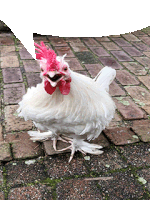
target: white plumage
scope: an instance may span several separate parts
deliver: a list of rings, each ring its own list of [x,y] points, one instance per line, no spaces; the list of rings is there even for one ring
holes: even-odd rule
[[[115,105],[112,99],[109,94],[109,86],[115,77],[116,71],[109,67],[104,67],[97,76],[93,79],[77,73],[69,69],[70,77],[71,75],[70,91],[68,95],[62,95],[58,87],[56,88],[55,92],[51,95],[46,92],[44,88],[44,80],[39,84],[35,87],[32,87],[28,89],[22,100],[19,104],[18,112],[20,117],[24,117],[25,120],[32,120],[39,131],[29,131],[32,140],[39,140],[52,139],[55,150],[57,138],[72,144],[69,147],[72,151],[70,159],[71,160],[74,154],[74,152],[78,150],[84,153],[99,154],[103,152],[98,149],[103,148],[99,145],[91,144],[83,140],[91,140],[97,138],[100,134],[103,129],[107,126],[114,116],[115,110]],[[60,60],[60,57],[57,57],[57,60]],[[65,62],[64,62],[67,66],[69,65]]]

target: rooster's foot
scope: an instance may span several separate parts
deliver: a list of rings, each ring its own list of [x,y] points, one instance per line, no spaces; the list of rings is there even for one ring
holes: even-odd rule
[[[59,151],[61,150],[57,150],[56,146],[57,144],[58,139],[59,140],[66,143],[68,143],[70,142],[66,140],[59,136],[58,137],[53,139],[53,147],[55,151]],[[68,139],[70,139],[69,137]]]

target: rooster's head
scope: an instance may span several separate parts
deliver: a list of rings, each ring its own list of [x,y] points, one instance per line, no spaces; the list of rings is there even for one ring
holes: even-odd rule
[[[37,48],[34,50],[36,50],[40,53],[36,53],[36,59],[40,59],[41,76],[44,80],[44,85],[45,91],[49,94],[53,94],[53,93],[56,89],[56,87],[59,87],[60,92],[64,95],[65,95],[69,94],[70,90],[70,84],[71,80],[70,73],[69,65],[64,60],[65,55],[62,57],[58,57],[53,50],[47,48],[43,42],[41,42],[41,46],[36,43],[34,43]]]

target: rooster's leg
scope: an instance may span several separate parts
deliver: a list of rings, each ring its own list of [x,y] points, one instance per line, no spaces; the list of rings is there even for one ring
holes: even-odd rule
[[[59,151],[61,150],[57,150],[56,146],[57,144],[58,139],[59,140],[66,143],[68,143],[70,142],[66,140],[59,136],[58,137],[53,139],[53,147],[55,151]],[[61,151],[63,151],[62,149]],[[68,139],[68,138],[67,137],[67,139]]]

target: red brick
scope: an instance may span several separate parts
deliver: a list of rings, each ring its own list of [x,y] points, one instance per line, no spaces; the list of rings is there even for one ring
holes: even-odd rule
[[[110,56],[110,54],[109,54],[105,51],[103,47],[90,47],[90,48],[94,54],[95,54],[100,57],[103,56]]]
[[[1,142],[0,145],[0,161],[8,161],[12,160],[11,154],[10,147],[9,143],[3,142]]]
[[[150,76],[148,75],[146,76],[138,76],[138,78],[150,91]]]
[[[1,57],[1,68],[15,67],[19,67],[19,64],[18,57],[13,55],[12,57],[12,55],[10,56],[11,55],[7,56]]]
[[[147,45],[140,41],[138,42],[132,42],[133,45],[137,48],[142,51],[150,51],[150,49]]]
[[[84,46],[72,46],[72,47],[75,52],[79,52],[90,51]]]
[[[101,42],[102,45],[108,50],[120,50],[120,46],[119,48],[114,42]]]
[[[42,82],[42,79],[40,77],[40,73],[31,73],[33,74],[29,73],[27,74],[26,75],[27,79],[28,87],[30,87],[34,86],[34,88],[37,84]]]
[[[8,56],[17,56],[15,49],[15,46],[0,46],[1,57]]]
[[[56,38],[50,38],[50,43],[51,41],[52,45],[57,46],[68,46],[68,45],[64,39],[62,38],[58,38],[60,37]]]
[[[37,142],[32,142],[34,141],[30,140],[30,136],[26,133],[28,132],[21,132],[17,133],[18,132],[11,134],[7,134],[5,138],[6,141],[12,143],[12,147],[13,155],[15,159],[22,159],[31,158],[33,157],[42,155],[42,151],[39,143]]]
[[[128,71],[124,70],[118,70],[116,75],[116,79],[123,85],[138,85],[139,83],[140,82],[136,80],[134,76],[129,73]]]
[[[150,52],[144,52],[146,51],[142,52],[148,57],[150,57]]]
[[[66,57],[66,58],[69,57],[75,57],[75,56],[71,50],[70,47],[55,47],[55,49],[57,52],[58,56],[64,56],[62,55],[67,54]]]
[[[5,110],[5,126],[6,132],[17,131],[25,130],[29,130],[32,129],[32,122],[30,121],[24,121],[24,119],[16,116],[16,114],[15,114],[18,107],[18,105],[12,105],[10,106],[6,106],[4,112]]]
[[[138,38],[143,41],[146,45],[150,46],[150,37],[146,36],[148,37],[144,36],[142,36]]]
[[[138,107],[129,97],[116,97],[118,98],[114,98],[114,100],[116,104],[117,108],[122,115],[125,120],[127,120],[140,119],[145,117],[145,113],[139,108]]]
[[[131,143],[134,143],[139,141],[139,139],[134,137],[135,134],[128,128],[122,127],[118,127],[120,128],[110,129],[104,130],[104,132],[111,141],[116,145],[123,145]]]
[[[112,38],[112,40],[120,46],[123,47],[127,46],[131,46],[132,45],[125,40],[126,39],[120,38]]]
[[[104,36],[100,37],[95,37],[95,38],[97,41],[102,42],[110,41],[110,39],[108,37]]]
[[[133,121],[133,125],[132,128],[134,132],[138,135],[143,142],[150,142],[150,120],[135,120],[137,121]]]
[[[78,38],[76,38],[72,37],[74,38],[69,38],[68,37],[67,42],[69,42],[72,48],[77,47],[85,47],[85,46],[81,40]]]
[[[139,51],[139,50],[134,47],[121,47],[131,56],[142,56],[143,54],[143,53]]]
[[[77,199],[75,200],[84,199],[91,199],[95,200],[97,199],[102,200],[102,196],[100,191],[96,186],[96,182],[94,181],[87,181],[80,179],[71,179],[69,180],[63,180],[62,182],[58,183],[56,188],[57,196],[57,200],[70,199],[70,200]]]
[[[132,61],[134,60],[123,51],[111,51],[111,53],[119,60],[117,61],[122,61],[120,62],[125,61]]]
[[[110,85],[109,89],[110,87],[109,92],[111,96],[116,96],[125,95],[125,91],[114,81],[110,84]]]
[[[140,41],[138,38],[131,33],[126,33],[128,34],[123,34],[122,37],[124,37],[126,40],[131,41]]]
[[[143,66],[137,62],[123,62],[122,64],[129,70],[136,75],[146,75],[147,73],[147,72]]]
[[[12,200],[16,199],[19,200],[25,199],[24,200],[30,199],[34,199],[37,200],[35,199],[43,200],[41,199],[53,200],[52,196],[51,189],[50,187],[46,187],[45,185],[41,185],[35,186],[37,185],[32,185],[30,186],[26,186],[18,188],[15,188],[11,189],[8,195],[8,200]]]
[[[14,40],[10,37],[0,37],[0,45],[14,45]]]
[[[24,68],[26,72],[40,72],[40,66],[38,62],[34,60],[27,60],[29,61],[25,60],[23,62]]]
[[[20,46],[19,49],[20,58],[23,59],[33,59],[32,55],[28,52],[26,48],[22,46]]]
[[[4,68],[6,69],[2,69],[3,77],[4,84],[5,83],[12,83],[19,82],[23,82],[23,80],[20,68]]]
[[[140,30],[136,30],[138,31],[131,32],[132,34],[138,37],[141,36],[145,36],[146,34]]]
[[[145,67],[150,69],[150,58],[146,57],[142,56],[144,57],[134,57],[134,59],[135,59],[141,64]]]
[[[22,97],[25,93],[25,87],[23,83],[17,83],[15,84],[8,84],[4,85],[4,102],[6,105],[9,104],[14,104],[19,103],[22,98]]]
[[[95,77],[103,67],[99,64],[85,64],[85,66],[89,73],[91,74],[92,78],[96,78]]]
[[[101,46],[95,39],[91,38],[84,38],[82,39],[86,45],[90,47],[91,46]]]
[[[115,69],[122,69],[122,67],[114,58],[110,57],[99,57],[100,62],[105,66],[111,67]]]
[[[83,70],[83,67],[82,67],[77,59],[78,58],[66,58],[65,60],[67,61],[72,71],[73,70]]]
[[[46,36],[36,36],[34,37],[33,38],[34,42],[37,42],[35,43],[43,41],[45,43],[49,41],[47,40]]]

